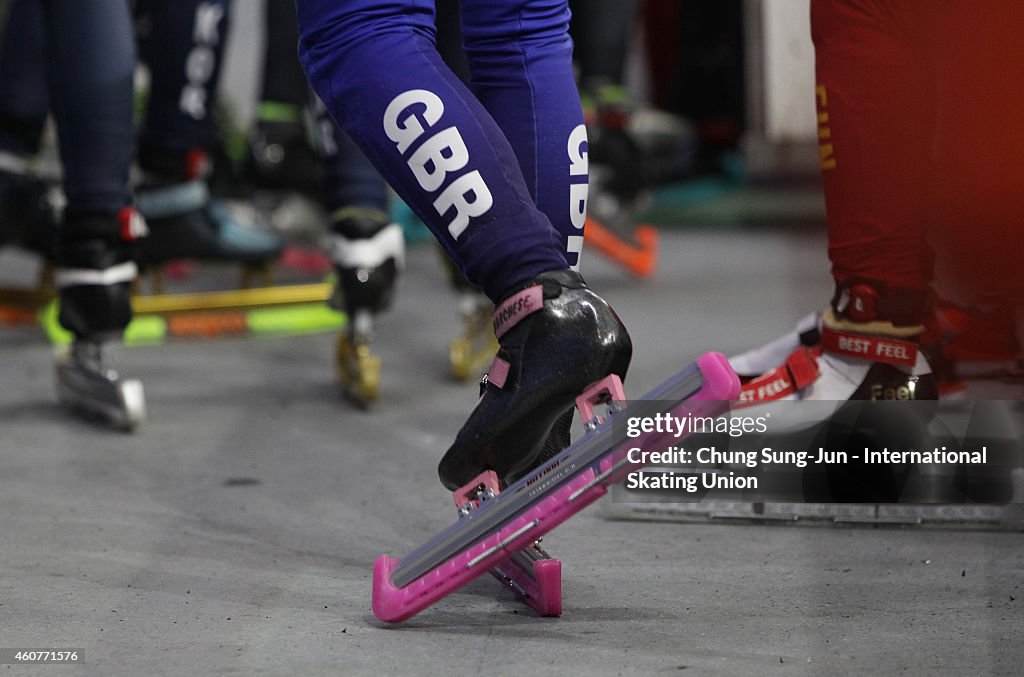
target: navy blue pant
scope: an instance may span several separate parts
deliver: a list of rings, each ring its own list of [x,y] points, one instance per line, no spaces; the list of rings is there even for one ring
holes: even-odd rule
[[[594,82],[612,84],[623,84],[624,70],[638,0],[570,0],[573,16],[571,29],[576,48],[576,60],[581,83]]]
[[[442,61],[435,47],[434,0],[297,0],[301,57],[311,84],[342,128],[351,135],[392,186],[424,221],[468,277],[492,299],[499,299],[508,289],[541,273],[576,265],[582,244],[587,184],[586,135],[572,69],[572,45],[567,32],[569,13],[566,0],[462,0],[462,29],[471,72],[472,93]]]
[[[49,111],[49,98],[46,84],[45,29],[42,0],[15,0],[11,5],[0,51],[0,150],[30,156],[39,153],[42,133]]]
[[[140,57],[146,63],[151,75],[148,108],[139,134],[139,160],[143,168],[174,176],[175,170],[184,171],[184,160],[190,150],[211,148],[217,134],[214,116],[217,89],[219,82],[231,6],[230,0],[137,0],[137,19]]]
[[[0,64],[0,149],[27,154],[38,150],[39,133],[51,108],[57,123],[64,177],[64,187],[68,202],[65,221],[71,225],[79,215],[115,213],[129,202],[128,179],[133,147],[133,79],[135,54],[128,0],[15,0],[9,12]]]
[[[324,205],[329,212],[351,206],[369,207],[385,212],[389,211],[387,186],[376,169],[365,157],[357,145],[336,126],[321,104],[311,92],[297,55],[298,32],[294,0],[267,0],[265,10],[266,48],[262,79],[262,101],[284,103],[300,112],[311,105],[317,118],[318,146],[323,162],[323,191]]]
[[[127,179],[133,145],[133,76],[135,64],[134,33],[127,0],[74,1],[70,0],[14,0],[0,55],[0,149],[22,154],[33,154],[39,150],[39,136],[51,105],[58,124],[67,193],[72,210],[115,211],[127,202]],[[151,72],[150,100],[140,136],[140,160],[143,166],[169,166],[172,172],[184,171],[183,157],[193,148],[208,148],[215,136],[213,110],[229,10],[229,0],[139,0],[140,50]],[[51,78],[51,96],[44,85],[47,72]]]

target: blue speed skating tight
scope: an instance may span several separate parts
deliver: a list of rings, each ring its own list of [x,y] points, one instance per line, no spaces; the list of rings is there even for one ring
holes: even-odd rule
[[[434,0],[297,0],[301,58],[312,85],[332,115],[452,255],[468,278],[496,301],[511,288],[543,272],[577,265],[582,242],[587,190],[587,154],[586,135],[571,65],[572,45],[567,32],[569,13],[566,0],[462,0],[462,28],[472,76],[472,92],[444,65],[435,48]]]

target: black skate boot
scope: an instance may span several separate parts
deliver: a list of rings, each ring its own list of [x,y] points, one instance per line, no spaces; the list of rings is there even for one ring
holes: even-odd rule
[[[59,322],[75,336],[70,351],[58,358],[56,366],[57,391],[60,401],[73,410],[122,430],[132,430],[145,418],[145,404],[142,384],[138,380],[122,378],[105,364],[104,349],[110,342],[119,340],[132,315],[130,293],[138,269],[131,258],[131,241],[145,234],[145,225],[134,210],[126,208],[118,215],[94,215],[79,217],[65,224],[57,250],[57,268],[55,279],[59,292],[60,305]]]
[[[302,113],[291,106],[263,101],[261,108],[271,106],[288,108],[295,120],[279,121],[260,119],[249,139],[249,149],[243,169],[245,179],[257,189],[261,190],[283,192],[296,192],[319,199],[322,182],[322,172],[320,159],[310,142],[306,126],[301,119]]]
[[[284,249],[284,241],[269,229],[260,227],[253,216],[211,196],[206,178],[209,173],[209,164],[206,154],[199,150],[190,151],[183,162],[150,154],[141,156],[145,179],[136,192],[138,208],[149,224],[151,235],[139,244],[138,261],[148,267],[174,260],[185,259],[242,263],[246,271],[243,287],[254,272],[261,272],[265,278],[270,265]]]
[[[323,192],[324,178],[323,162],[311,140],[311,134],[306,113],[297,106],[285,103],[265,101],[259,105],[259,118],[249,138],[248,151],[242,167],[242,179],[251,190],[252,200],[261,213],[265,214],[275,231],[291,242],[301,242],[312,245],[318,244],[324,236]]]
[[[486,469],[494,470],[506,485],[536,465],[541,459],[554,427],[562,428],[576,398],[588,385],[612,373],[624,377],[632,355],[632,344],[624,325],[607,303],[588,288],[579,273],[565,270],[546,272],[510,293],[496,308],[492,322],[500,348],[487,376],[481,399],[439,465],[439,478],[448,489],[456,490]],[[564,432],[559,429],[557,442],[551,448],[564,445]]]
[[[365,406],[378,398],[380,384],[380,359],[370,351],[374,330],[374,317],[390,307],[399,273],[404,264],[404,242],[401,227],[391,222],[387,214],[376,209],[349,207],[337,211],[334,215],[328,247],[337,278],[335,291],[330,302],[331,306],[348,314],[348,323],[337,344],[337,375],[346,392],[358,405]]]

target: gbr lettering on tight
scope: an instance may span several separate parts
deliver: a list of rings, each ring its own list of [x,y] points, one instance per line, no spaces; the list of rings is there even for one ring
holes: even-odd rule
[[[450,175],[465,169],[469,163],[469,152],[457,127],[440,125],[444,112],[444,104],[436,94],[427,90],[415,89],[398,94],[387,106],[383,119],[384,131],[406,161],[421,188],[431,194],[436,194],[432,206],[442,218],[455,211],[447,227],[453,238],[458,239],[468,226],[470,219],[485,214],[493,204],[492,194],[478,170],[469,171],[458,176],[442,189]],[[418,140],[427,135],[425,139],[413,153],[406,154]]]
[[[574,260],[571,254],[575,254],[575,264],[571,267],[578,272],[580,265],[580,256],[582,252],[584,240],[583,233],[586,221],[589,186],[588,182],[589,172],[588,151],[584,149],[588,144],[586,127],[582,124],[574,128],[569,137],[567,145],[567,150],[569,162],[570,185],[569,196],[569,214],[572,225],[581,233],[577,236],[569,236],[567,242],[567,252],[570,261]],[[584,180],[579,182],[579,176]]]

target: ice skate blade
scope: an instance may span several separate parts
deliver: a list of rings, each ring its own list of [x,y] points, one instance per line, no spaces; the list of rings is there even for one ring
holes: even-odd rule
[[[635,416],[648,417],[663,413],[664,403],[672,403],[669,413],[675,417],[720,415],[739,394],[739,380],[722,354],[709,354],[617,413],[611,406],[608,419],[595,418],[591,430],[572,445],[509,486],[496,497],[486,501],[401,560],[383,555],[375,562],[372,607],[377,618],[389,622],[400,622],[409,618],[489,570],[499,566],[608,492],[608,485],[620,482],[641,465],[630,463],[628,452],[634,446],[657,448],[683,439],[668,432],[643,433],[639,438],[628,438],[625,427],[612,422]],[[591,407],[608,402],[610,396],[616,405],[617,377],[609,377],[580,397]]]
[[[381,359],[372,353],[368,345],[354,342],[345,334],[338,337],[336,359],[337,377],[347,396],[360,406],[365,407],[377,400],[380,392],[381,372]]]
[[[56,365],[56,375],[58,399],[64,405],[87,418],[99,421],[115,429],[131,433],[146,418],[146,411],[143,384],[137,379],[121,379],[113,372],[99,373],[67,358],[61,358]]]
[[[514,552],[508,560],[492,568],[490,572],[497,580],[515,593],[520,600],[531,607],[541,616],[552,617],[561,615],[562,607],[561,574],[561,562],[553,558],[541,548],[539,542],[534,542],[524,549]],[[488,469],[452,494],[460,515],[467,515],[486,501],[491,500],[500,493],[500,481],[493,471]]]
[[[535,542],[528,547],[516,552],[506,561],[492,568],[489,572],[501,582],[512,590],[521,600],[532,608],[540,615],[546,617],[559,617],[562,613],[561,561],[551,557]]]

